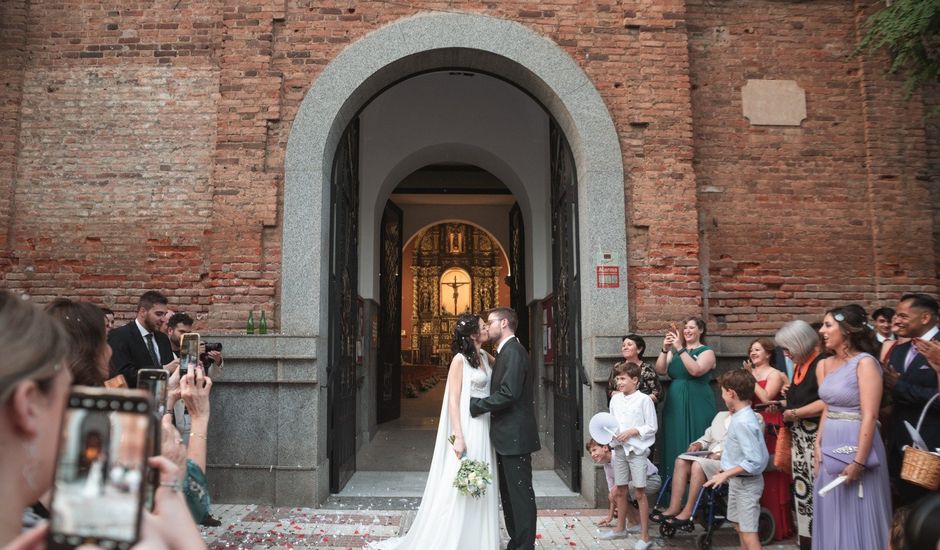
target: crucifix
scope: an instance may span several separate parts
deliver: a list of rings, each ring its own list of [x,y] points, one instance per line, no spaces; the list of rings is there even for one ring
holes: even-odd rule
[[[458,315],[457,308],[457,303],[459,295],[458,288],[465,285],[470,284],[466,282],[457,282],[457,278],[455,274],[453,283],[442,283],[443,286],[447,286],[453,288],[454,311],[454,315]]]

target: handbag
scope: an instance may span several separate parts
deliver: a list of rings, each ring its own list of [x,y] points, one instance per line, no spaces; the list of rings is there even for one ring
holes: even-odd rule
[[[788,474],[792,474],[792,438],[790,430],[787,426],[781,426],[777,432],[777,437],[775,451],[773,459],[773,463],[777,470]]]
[[[822,447],[822,467],[831,475],[838,475],[844,470],[846,466],[854,461],[859,446],[845,445],[840,446]],[[864,467],[867,469],[871,469],[880,465],[880,461],[876,453],[871,450],[869,454]]]

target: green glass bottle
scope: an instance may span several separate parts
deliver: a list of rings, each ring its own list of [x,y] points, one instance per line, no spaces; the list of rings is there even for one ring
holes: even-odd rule
[[[266,318],[264,310],[262,310],[259,325],[259,334],[263,335],[267,333],[267,325]]]
[[[249,314],[247,322],[247,326],[246,331],[248,335],[253,335],[255,332],[255,328],[253,315],[253,311],[249,311]]]

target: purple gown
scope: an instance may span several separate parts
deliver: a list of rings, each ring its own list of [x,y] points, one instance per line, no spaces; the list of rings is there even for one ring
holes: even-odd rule
[[[843,483],[823,497],[817,493],[839,474],[828,474],[821,464],[814,486],[814,509],[812,543],[813,549],[830,550],[840,549],[883,550],[888,547],[892,515],[885,448],[877,430],[873,438],[871,452],[878,456],[879,466],[866,469],[860,479],[863,489],[863,497],[859,498],[859,483]],[[865,352],[852,358],[844,365],[830,372],[819,387],[819,397],[827,404],[829,412],[860,413],[860,398],[857,374],[858,364],[863,357],[873,357]],[[833,419],[826,417],[821,438],[824,449],[834,445],[857,445],[860,421],[848,419]]]

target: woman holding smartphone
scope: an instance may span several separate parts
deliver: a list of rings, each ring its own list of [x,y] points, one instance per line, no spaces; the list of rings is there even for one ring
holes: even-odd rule
[[[656,372],[661,375],[668,375],[672,381],[663,410],[663,456],[660,470],[664,477],[671,475],[676,457],[686,451],[690,443],[701,435],[709,425],[716,412],[714,393],[710,385],[713,370],[716,365],[716,356],[713,350],[704,344],[703,340],[706,329],[705,321],[695,316],[684,320],[681,332],[676,325],[665,335],[663,346],[656,360]]]

